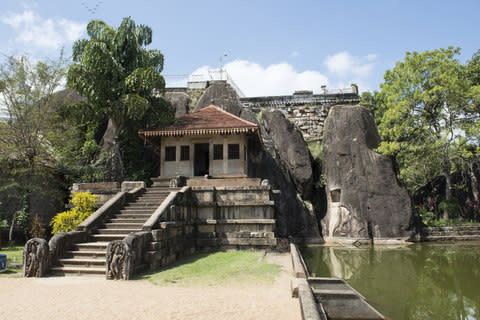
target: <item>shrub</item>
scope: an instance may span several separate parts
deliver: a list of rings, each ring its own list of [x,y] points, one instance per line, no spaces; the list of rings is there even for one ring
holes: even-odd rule
[[[309,142],[308,143],[308,147],[313,158],[313,159],[321,165],[323,161],[323,145],[319,142],[311,141]]]
[[[435,213],[433,212],[431,207],[423,205],[418,205],[420,206],[415,206],[416,210],[416,211],[422,222],[425,226],[432,226],[435,220]]]
[[[69,210],[58,214],[51,220],[50,224],[52,227],[52,233],[56,234],[63,231],[66,232],[76,230],[79,224],[86,220],[96,209],[96,203],[95,205],[96,196],[88,192],[84,192],[80,193],[75,193],[69,203],[74,206]]]

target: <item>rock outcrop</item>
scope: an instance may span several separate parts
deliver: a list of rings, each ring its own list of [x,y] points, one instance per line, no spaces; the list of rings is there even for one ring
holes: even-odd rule
[[[191,101],[191,100],[188,94],[184,92],[166,92],[165,95],[165,100],[169,101],[174,108],[175,110],[175,118],[178,118],[184,115],[189,112],[189,108]]]
[[[308,147],[300,131],[295,127],[293,123],[288,120],[280,110],[271,110],[262,112],[262,118],[265,129],[267,133],[273,141],[281,159],[285,163],[298,191],[302,196],[303,199],[310,199],[312,190],[313,178],[312,161]]]
[[[327,181],[326,190],[328,202],[328,209],[325,217],[322,221],[322,230],[325,241],[334,240],[347,241],[366,240],[381,241],[385,239],[395,239],[404,240],[410,237],[411,233],[408,229],[410,225],[412,216],[411,201],[405,188],[399,186],[390,160],[372,150],[379,145],[380,140],[374,120],[366,109],[360,106],[346,106],[338,105],[332,107],[326,120],[324,132],[324,158],[323,169]]]
[[[205,91],[199,99],[197,104],[194,110],[194,112],[213,104],[222,109],[232,114],[242,118],[248,121],[253,122],[258,124],[255,114],[245,109],[241,103],[240,104],[239,98],[235,90],[225,81],[213,81]]]
[[[215,81],[205,90],[196,107],[195,111],[213,104],[220,108],[245,120],[259,124],[262,134],[263,146],[253,143],[249,144],[248,159],[249,176],[270,180],[273,189],[277,190],[274,194],[277,224],[276,232],[279,237],[291,236],[308,238],[314,240],[320,240],[319,227],[314,213],[306,207],[301,195],[309,196],[313,179],[312,174],[311,162],[308,148],[300,133],[288,121],[282,113],[277,111],[267,112],[262,125],[253,113],[245,109],[241,103],[235,90],[225,81]]]

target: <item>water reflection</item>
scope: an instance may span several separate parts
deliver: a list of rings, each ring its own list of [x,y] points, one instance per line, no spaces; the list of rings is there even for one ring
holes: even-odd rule
[[[465,243],[463,244],[417,244],[409,246],[395,247],[327,247],[303,248],[302,253],[311,274],[318,276],[331,276],[345,279],[371,303],[378,310],[390,319],[398,320],[409,319],[436,319],[480,319],[480,243]]]

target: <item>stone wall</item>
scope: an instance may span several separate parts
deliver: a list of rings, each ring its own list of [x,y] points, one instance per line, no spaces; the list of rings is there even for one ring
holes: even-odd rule
[[[151,232],[151,240],[147,247],[144,258],[151,271],[172,263],[181,257],[187,256],[197,251],[207,251],[217,249],[262,248],[269,248],[278,245],[274,234],[276,221],[274,215],[274,202],[270,200],[271,196],[271,186],[251,185],[249,186],[212,186],[192,187],[191,194],[184,194],[188,199],[181,196],[175,200],[175,204],[170,206],[162,216],[161,220]]]
[[[208,187],[194,187],[193,189],[197,204],[196,212],[197,224],[196,244],[198,248],[241,248],[250,247],[265,248],[275,246],[276,242],[274,231],[276,222],[274,218],[274,203],[271,199],[270,186],[256,186],[218,187],[210,186]]]
[[[71,194],[82,192],[88,192],[92,194],[96,195],[96,203],[97,207],[100,207],[110,199],[114,197],[118,192],[123,191],[127,192],[136,188],[145,188],[146,186],[145,182],[141,181],[125,181],[121,183],[117,182],[104,182],[82,183],[75,183],[72,185]]]
[[[338,104],[351,105],[359,104],[360,98],[357,92],[346,93],[327,94],[315,95],[310,92],[305,93],[288,96],[255,97],[253,98],[240,98],[240,101],[246,109],[256,114],[260,117],[263,110],[276,109],[281,111],[285,116],[289,120],[297,126],[301,131],[303,136],[306,141],[321,141],[323,137],[323,129],[325,120],[331,107]]]
[[[150,270],[155,270],[159,268],[170,264],[182,257],[195,253],[195,248],[194,233],[195,227],[192,222],[187,223],[183,222],[172,222],[168,223],[164,222],[160,224],[160,228],[151,231],[152,236],[152,240],[149,245],[145,254],[145,261],[149,264]]]
[[[328,115],[329,107],[325,106],[313,105],[305,105],[307,106],[287,107],[285,115],[287,119],[295,124],[301,131],[305,141],[317,141],[322,140],[323,134],[323,129],[325,120]]]
[[[446,226],[444,227],[426,227],[422,229],[421,236],[421,241],[476,241],[480,240],[480,226]]]

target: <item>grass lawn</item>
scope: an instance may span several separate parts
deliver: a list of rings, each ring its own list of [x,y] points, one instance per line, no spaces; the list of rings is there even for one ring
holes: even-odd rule
[[[22,268],[21,266],[23,261],[23,246],[14,246],[10,247],[9,246],[5,247],[1,247],[0,254],[7,254],[7,267],[4,272],[0,272],[0,277],[5,276],[12,277],[21,276]],[[20,265],[20,268],[9,267],[13,264]]]
[[[230,251],[205,254],[196,254],[181,260],[161,271],[156,273],[144,275],[141,279],[147,279],[151,282],[158,285],[203,285],[234,284],[256,283],[260,282],[265,283],[273,283],[275,277],[279,272],[281,268],[278,264],[270,264],[261,259],[263,253],[250,251]]]

